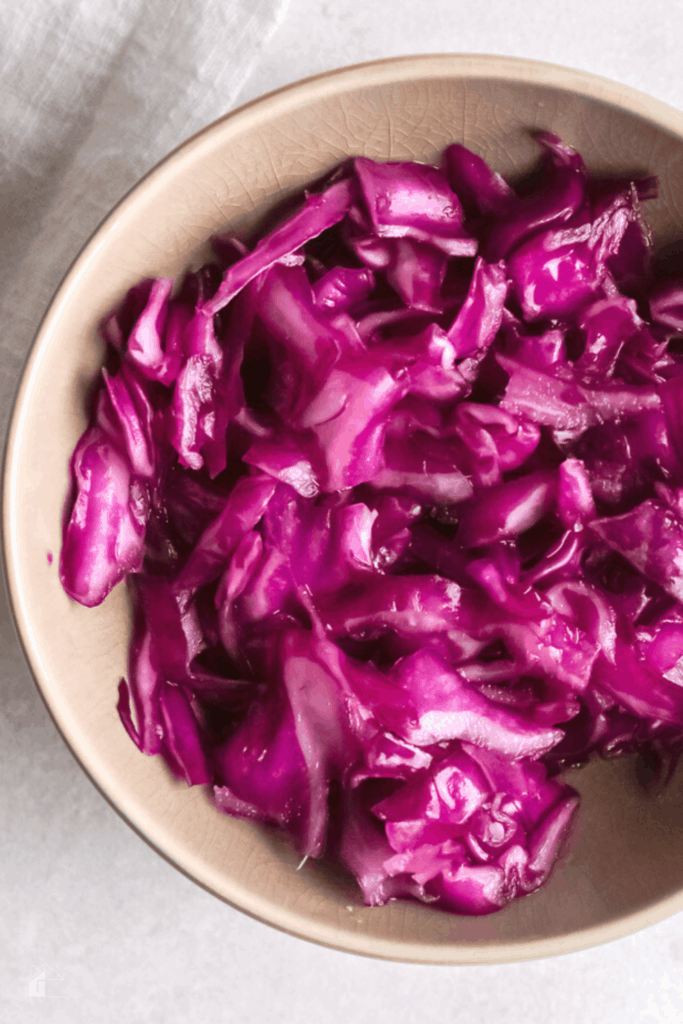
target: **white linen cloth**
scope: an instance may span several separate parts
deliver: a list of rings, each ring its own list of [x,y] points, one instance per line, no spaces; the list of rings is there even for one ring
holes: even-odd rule
[[[289,0],[6,0],[0,8],[0,258],[0,406],[4,428],[20,367],[48,301],[73,258],[110,208],[154,164],[187,137],[231,108],[260,52],[284,14]]]

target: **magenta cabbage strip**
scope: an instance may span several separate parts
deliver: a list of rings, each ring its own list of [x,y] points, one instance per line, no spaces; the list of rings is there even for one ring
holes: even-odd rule
[[[211,787],[216,809],[281,831],[303,856],[333,858],[354,875],[369,906],[404,897],[459,914],[488,914],[541,887],[551,874],[580,801],[562,773],[591,759],[639,751],[657,775],[672,771],[683,742],[683,279],[661,274],[639,209],[657,191],[654,178],[597,180],[574,150],[546,131],[537,135],[542,160],[533,178],[510,184],[462,145],[449,145],[437,166],[356,158],[341,165],[251,245],[229,234],[214,239],[215,260],[175,284],[164,277],[135,285],[100,327],[108,352],[87,428],[75,450],[59,574],[67,593],[86,606],[97,605],[125,577],[134,603],[128,677],[120,682],[118,708],[123,725],[141,752],[162,755],[175,777]]]

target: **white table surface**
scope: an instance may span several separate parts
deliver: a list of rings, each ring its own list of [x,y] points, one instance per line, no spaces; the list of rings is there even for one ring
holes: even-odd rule
[[[620,1024],[683,1021],[683,914],[607,946],[550,960],[489,967],[424,967],[374,961],[317,947],[255,922],[200,889],[160,858],[117,816],[82,773],[46,713],[20,651],[4,596],[0,602],[0,1020],[101,1024],[118,1022],[233,1021],[245,1024],[304,1021],[409,1024],[426,1021],[510,1024]],[[0,187],[0,223],[6,241],[0,276],[4,297],[0,343],[0,429],[5,429],[20,367],[49,294],[100,215],[146,168],[190,132],[235,105],[304,76],[349,63],[413,52],[481,52],[542,59],[606,75],[683,109],[683,7],[679,1],[589,0],[492,0],[478,4],[444,0],[271,0],[262,0],[265,27],[251,23],[250,54],[231,78],[213,80],[213,93],[170,129],[184,134],[137,144],[136,158],[113,180],[72,234],[60,232],[60,244],[44,245],[56,187],[55,166],[86,144],[65,118],[32,151],[30,194],[18,159]],[[23,11],[38,11],[39,0],[0,3],[0,53],[11,37],[15,61],[12,75],[36,73],[36,37],[22,30]],[[42,60],[56,45],[79,60],[79,19],[108,7],[91,1],[59,0],[59,32],[42,36]],[[15,313],[20,299],[13,268],[27,252],[40,268],[29,308]],[[29,997],[26,980],[44,965],[47,969],[46,997]],[[72,201],[89,170],[74,159],[69,168]],[[116,116],[99,122],[99,145],[117,139]],[[241,6],[232,0],[198,3],[207,15]],[[194,41],[199,52],[216,47],[209,31]],[[4,104],[9,82],[0,69],[0,105]],[[115,0],[111,9],[132,8],[133,0]],[[173,42],[173,17],[160,27]],[[107,82],[98,81],[96,98],[106,94]],[[127,125],[136,124],[136,111],[126,110]],[[166,12],[181,8],[170,0]]]

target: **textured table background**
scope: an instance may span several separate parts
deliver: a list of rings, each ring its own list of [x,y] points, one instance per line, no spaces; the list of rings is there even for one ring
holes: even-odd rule
[[[204,892],[163,861],[119,819],[78,768],[44,711],[16,641],[4,596],[0,600],[0,1019],[15,1022],[219,1022],[304,1021],[409,1024],[424,1020],[540,1024],[621,1024],[683,1021],[683,915],[607,946],[547,961],[488,967],[419,967],[377,962],[312,946],[253,921]],[[491,0],[486,4],[433,0],[419,8],[414,0],[106,0],[0,0],[0,430],[6,428],[18,375],[44,307],[76,252],[108,209],[146,169],[189,134],[241,102],[296,79],[344,64],[405,53],[441,51],[495,53],[547,60],[609,76],[683,109],[683,77],[680,72],[683,14],[681,0],[653,0],[647,7],[632,0]],[[46,967],[46,998],[29,998],[26,979]]]

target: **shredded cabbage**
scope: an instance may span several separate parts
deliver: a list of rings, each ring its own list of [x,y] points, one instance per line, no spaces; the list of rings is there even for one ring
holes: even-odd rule
[[[211,785],[217,809],[283,831],[304,857],[331,856],[352,872],[370,906],[405,897],[459,914],[487,914],[542,886],[552,871],[580,800],[560,774],[591,759],[638,750],[670,772],[683,745],[683,281],[659,278],[639,207],[657,191],[654,179],[597,181],[577,153],[549,133],[539,133],[542,161],[534,182],[511,185],[460,144],[448,146],[438,167],[357,158],[311,187],[300,206],[250,246],[228,234],[213,239],[216,260],[174,284],[165,277],[136,284],[100,326],[108,351],[89,425],[75,449],[59,575],[68,594],[87,606],[97,605],[125,577],[133,597],[134,621],[127,678],[120,682],[118,711],[139,750],[163,757],[174,775],[192,785]]]

